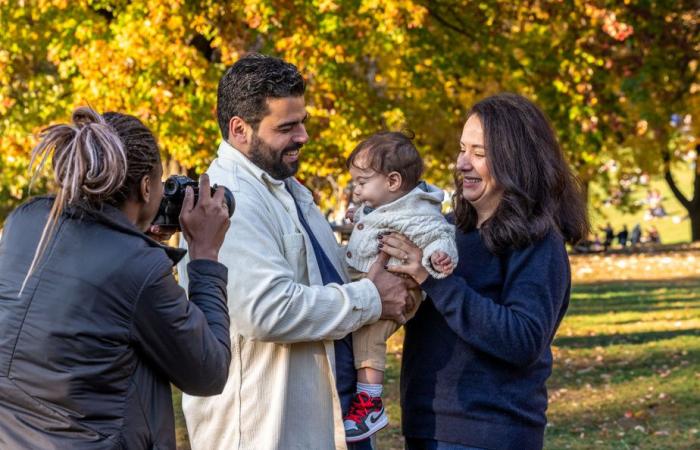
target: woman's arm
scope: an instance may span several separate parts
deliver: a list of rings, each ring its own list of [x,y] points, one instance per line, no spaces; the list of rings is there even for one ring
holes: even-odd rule
[[[547,238],[540,243],[513,253],[508,262],[507,272],[501,295],[501,304],[475,291],[461,276],[453,275],[441,280],[426,276],[420,280],[422,288],[432,300],[436,309],[445,319],[451,330],[467,343],[482,352],[520,367],[525,367],[535,362],[550,343],[568,304],[570,281],[568,261],[563,243],[559,240]],[[394,271],[410,270],[413,277],[422,275],[413,262],[417,255],[414,249],[407,248],[405,241],[398,244],[398,250],[410,254],[409,263],[398,268],[390,267]],[[382,238],[387,247],[397,248],[393,239]]]
[[[164,264],[153,270],[135,306],[132,339],[137,347],[149,361],[171,380],[181,390],[192,395],[214,395],[222,392],[227,380],[231,356],[230,350],[229,317],[226,299],[227,268],[218,262],[198,258],[188,263],[189,287],[189,298],[173,277],[170,266]]]

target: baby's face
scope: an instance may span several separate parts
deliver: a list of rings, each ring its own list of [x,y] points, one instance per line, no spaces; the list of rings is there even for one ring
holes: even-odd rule
[[[367,203],[371,208],[376,208],[394,200],[394,196],[389,189],[388,177],[369,168],[362,168],[361,160],[355,162],[360,166],[351,165],[349,171],[352,177],[354,186],[353,195],[353,201],[359,203]]]

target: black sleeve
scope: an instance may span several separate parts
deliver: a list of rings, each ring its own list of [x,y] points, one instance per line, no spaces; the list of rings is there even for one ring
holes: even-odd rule
[[[222,393],[226,382],[231,358],[228,309],[226,301],[227,268],[218,262],[206,260],[193,260],[187,266],[189,281],[189,301],[184,291],[177,283],[169,266],[160,265],[150,273],[135,306],[132,337],[138,347],[155,366],[159,369],[183,392],[193,395],[207,396]]]

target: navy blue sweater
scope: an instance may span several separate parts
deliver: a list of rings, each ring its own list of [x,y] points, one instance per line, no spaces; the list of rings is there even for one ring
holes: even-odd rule
[[[563,240],[557,232],[550,232],[543,240],[524,249],[497,256],[487,250],[478,231],[463,233],[457,231],[459,262],[453,275],[441,280],[430,278],[421,285],[429,298],[421,306],[416,315],[406,326],[401,382],[403,434],[408,437],[433,439],[488,449],[542,449],[546,420],[547,395],[545,383],[552,370],[551,340],[568,306],[570,291],[570,268]]]

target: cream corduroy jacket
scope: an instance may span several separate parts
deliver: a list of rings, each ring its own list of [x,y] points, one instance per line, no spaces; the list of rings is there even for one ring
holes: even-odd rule
[[[444,196],[443,190],[426,183],[421,184],[403,196],[385,205],[379,206],[366,215],[364,203],[355,211],[353,231],[347,245],[346,260],[349,265],[361,272],[367,272],[377,256],[377,235],[384,232],[398,232],[405,235],[423,250],[422,264],[434,278],[444,278],[446,275],[436,271],[431,265],[430,256],[437,251],[443,251],[450,256],[456,268],[458,257],[455,239],[455,227],[449,223],[441,213],[441,206]],[[401,261],[391,258],[388,265],[401,264]]]
[[[338,394],[335,388],[333,341],[379,318],[381,311],[380,298],[374,285],[367,279],[343,285],[323,285],[311,242],[299,220],[291,191],[314,234],[338,272],[347,281],[347,271],[338,245],[327,222],[313,202],[311,193],[293,178],[282,181],[273,179],[224,141],[219,147],[218,156],[207,171],[212,182],[229,188],[234,194],[237,206],[218,259],[229,268],[228,303],[231,319],[232,360],[227,384],[222,394],[206,398],[183,395],[183,409],[193,450],[311,450],[346,449],[346,444]]]

